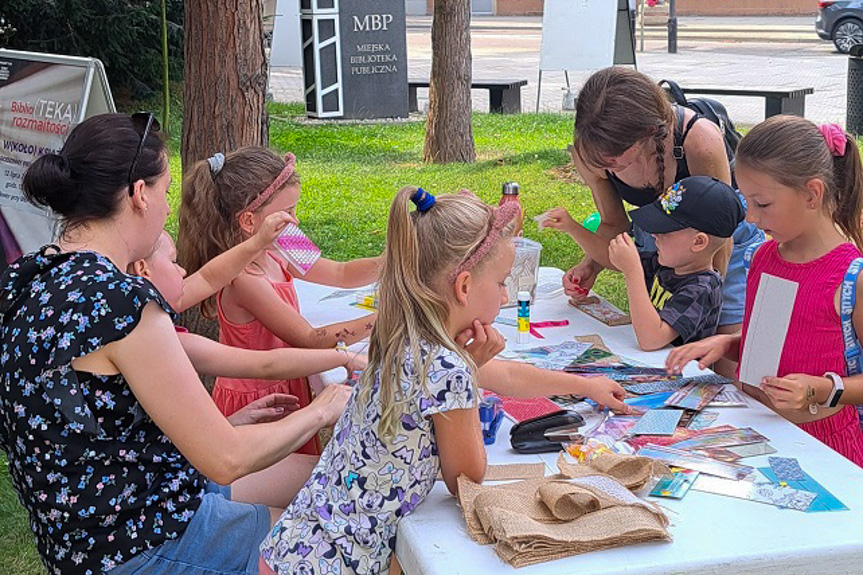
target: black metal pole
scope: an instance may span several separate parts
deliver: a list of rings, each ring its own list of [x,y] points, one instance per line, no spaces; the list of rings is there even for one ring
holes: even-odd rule
[[[678,22],[676,12],[676,0],[669,0],[669,17],[667,26],[668,30],[668,53],[677,54],[677,40]]]

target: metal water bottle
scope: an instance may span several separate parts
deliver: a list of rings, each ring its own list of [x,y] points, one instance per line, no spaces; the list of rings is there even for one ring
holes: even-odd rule
[[[520,206],[519,191],[519,184],[515,182],[505,182],[502,187],[502,196],[499,205],[503,205],[509,202],[517,202]],[[523,235],[523,211],[519,213],[515,222],[515,236],[519,236]]]

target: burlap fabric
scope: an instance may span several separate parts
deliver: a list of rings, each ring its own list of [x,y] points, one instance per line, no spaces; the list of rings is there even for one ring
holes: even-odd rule
[[[624,455],[621,460],[608,460],[600,464],[608,473],[600,472],[590,465],[569,464],[562,459],[558,461],[562,474],[501,485],[479,485],[463,476],[459,478],[459,501],[464,514],[468,533],[480,544],[495,544],[495,550],[502,559],[517,567],[591,551],[653,540],[671,540],[667,530],[668,520],[657,506],[639,499],[610,473],[617,473],[630,481],[640,477],[644,466],[651,467],[651,461]]]
[[[645,486],[652,476],[670,475],[670,470],[664,465],[649,458],[611,453],[601,453],[589,462],[583,464],[576,462],[568,462],[561,451],[556,464],[562,474],[569,477],[581,477],[589,475],[594,475],[598,472],[612,477],[629,489],[636,491]]]

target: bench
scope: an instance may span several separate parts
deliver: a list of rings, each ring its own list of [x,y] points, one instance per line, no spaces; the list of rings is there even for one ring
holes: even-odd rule
[[[471,85],[471,89],[484,89],[489,91],[489,112],[496,113],[512,114],[521,112],[521,87],[528,84],[528,80],[498,80],[492,81],[474,80]],[[418,88],[429,88],[430,82],[426,80],[409,80],[409,112],[419,112],[417,94]]]
[[[765,118],[781,114],[787,114],[805,117],[805,96],[815,93],[813,87],[790,90],[771,90],[726,88],[680,87],[685,94],[699,94],[723,96],[740,96],[761,97],[765,98]]]

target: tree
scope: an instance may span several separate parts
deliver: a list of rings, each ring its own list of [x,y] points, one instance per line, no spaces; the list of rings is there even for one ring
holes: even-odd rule
[[[104,65],[115,98],[123,104],[129,99],[150,99],[163,81],[163,57],[165,45],[159,34],[165,34],[170,55],[169,70],[171,79],[180,79],[182,74],[183,0],[80,0],[47,1],[43,0],[0,0],[0,48],[99,58]]]
[[[233,150],[246,145],[268,145],[268,123],[266,107],[267,63],[264,44],[262,0],[185,0],[184,81],[183,99],[184,105],[181,153],[183,170],[214,153]]]
[[[476,159],[471,124],[471,85],[472,63],[470,40],[470,0],[435,0],[432,30],[432,67],[430,80],[429,103],[423,158],[424,162],[443,163],[459,161],[472,163]]]
[[[217,152],[226,152],[248,145],[268,146],[268,121],[266,108],[267,62],[264,45],[262,0],[185,0],[184,83],[183,98],[184,106],[181,151],[183,170]],[[218,322],[203,317],[196,306],[184,312],[182,322],[192,332],[218,340]],[[204,378],[208,389],[212,388],[213,378]],[[184,229],[177,231],[181,237]]]

